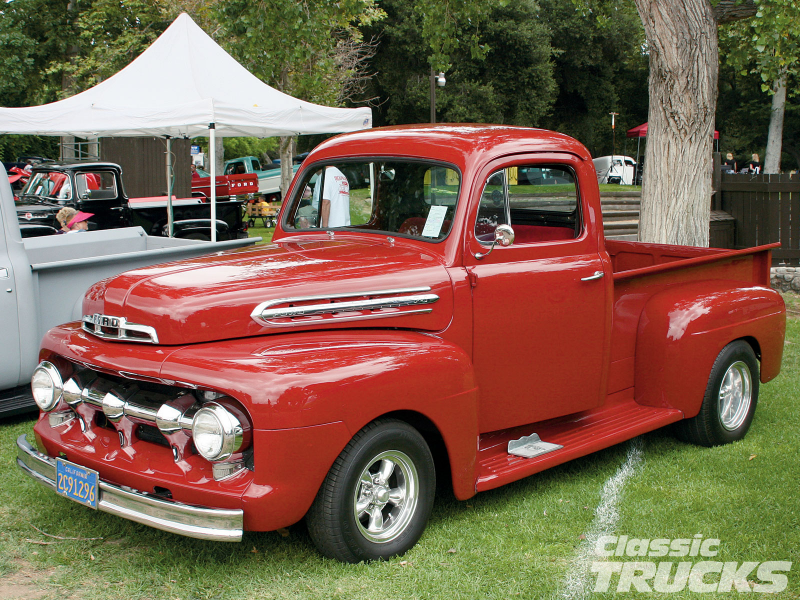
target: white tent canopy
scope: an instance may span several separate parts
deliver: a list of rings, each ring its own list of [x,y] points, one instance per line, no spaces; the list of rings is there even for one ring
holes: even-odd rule
[[[326,107],[299,100],[271,88],[249,72],[210,38],[186,13],[180,15],[160,37],[136,59],[117,74],[86,91],[61,101],[40,106],[20,108],[0,108],[0,133],[7,133],[88,137],[115,136],[160,136],[183,137],[207,136],[210,122],[216,124],[216,135],[225,137],[236,136],[262,137],[352,131],[371,127],[372,116],[369,108],[350,109]]]
[[[253,75],[212,40],[186,13],[180,15],[152,45],[120,72],[90,89],[61,101],[39,106],[19,108],[0,108],[0,134],[23,134],[88,137],[150,136],[179,137],[209,136],[213,147],[215,137],[251,136],[262,137],[354,131],[371,127],[372,121],[371,108],[350,109],[326,107],[299,100],[270,87]],[[215,219],[216,187],[212,185],[212,223]],[[215,165],[211,162],[211,176],[215,177]],[[212,227],[212,241],[216,240],[216,229]]]

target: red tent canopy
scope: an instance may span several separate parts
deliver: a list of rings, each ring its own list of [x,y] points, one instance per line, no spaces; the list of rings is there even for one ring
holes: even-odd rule
[[[626,137],[631,138],[641,138],[647,136],[648,126],[648,122],[627,131]],[[714,139],[717,140],[719,139],[719,132],[715,130],[714,133]]]

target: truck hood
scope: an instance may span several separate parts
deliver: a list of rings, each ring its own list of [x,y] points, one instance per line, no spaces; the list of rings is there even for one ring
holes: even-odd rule
[[[386,327],[436,331],[447,328],[453,313],[453,292],[449,277],[438,256],[423,252],[413,244],[357,240],[312,240],[278,243],[256,249],[237,250],[134,270],[97,283],[88,290],[83,301],[84,328],[108,339],[126,338],[122,329],[144,341],[166,345],[191,344],[226,339],[322,328]]]

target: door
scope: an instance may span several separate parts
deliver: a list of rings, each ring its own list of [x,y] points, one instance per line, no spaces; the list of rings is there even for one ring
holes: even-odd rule
[[[607,339],[610,322],[611,271],[599,254],[597,236],[588,234],[587,209],[577,184],[576,168],[583,168],[593,177],[593,169],[569,160],[565,162],[517,159],[492,163],[482,175],[482,186],[476,192],[468,228],[465,262],[472,273],[474,334],[473,357],[481,393],[480,432],[493,431],[567,415],[595,407],[603,401],[607,358]],[[512,246],[490,248],[497,225],[510,225],[516,234]]]
[[[0,333],[0,391],[19,385],[21,360],[20,337],[17,298],[17,292],[12,265],[4,236],[0,240]],[[0,214],[0,234],[5,234],[4,223],[1,223],[4,215]],[[37,324],[31,323],[32,328]]]

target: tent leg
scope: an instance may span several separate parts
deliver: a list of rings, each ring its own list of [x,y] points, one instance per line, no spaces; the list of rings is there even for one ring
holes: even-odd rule
[[[216,161],[215,159],[211,161],[210,169],[211,205],[211,242],[217,242],[216,222]],[[215,133],[215,123],[209,123],[209,154],[213,153],[216,146]]]
[[[167,198],[167,209],[168,231],[168,236],[173,238],[173,216],[172,193],[173,186],[172,177],[172,165],[171,142],[171,136],[166,136],[166,176]]]

